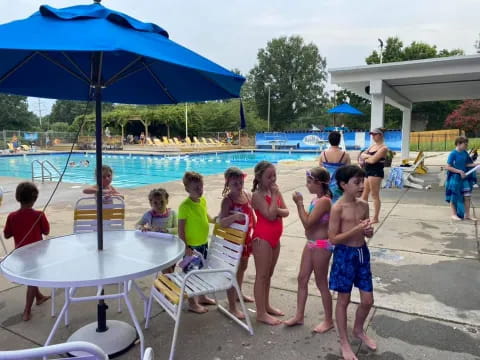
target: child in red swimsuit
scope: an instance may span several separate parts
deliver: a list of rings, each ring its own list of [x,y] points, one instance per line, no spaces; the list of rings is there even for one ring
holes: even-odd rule
[[[332,195],[329,188],[330,180],[329,172],[324,167],[316,167],[306,172],[306,186],[310,193],[316,195],[310,205],[308,212],[304,209],[303,196],[296,191],[293,195],[293,199],[296,204],[299,217],[305,229],[305,233],[307,240],[302,255],[298,279],[297,308],[295,316],[284,323],[288,326],[303,325],[305,308],[308,292],[308,284],[312,272],[314,272],[315,280],[321,295],[325,317],[324,321],[314,328],[314,332],[323,333],[333,328],[332,307],[332,298],[329,290],[327,277],[329,264],[332,253],[332,247],[328,239],[328,231],[330,211],[332,203]]]
[[[38,197],[39,192],[37,187],[32,182],[22,182],[17,186],[15,196],[16,200],[20,203],[20,209],[9,214],[6,223],[4,230],[4,238],[14,237],[15,248],[19,248],[26,245],[42,240],[43,235],[48,235],[50,231],[50,226],[44,212],[32,209]],[[23,320],[28,321],[31,317],[31,309],[35,299],[38,306],[51,298],[49,297],[42,294],[37,286],[27,286],[26,303],[23,315]]]
[[[244,190],[244,180],[246,176],[239,168],[231,167],[224,172],[225,184],[224,189],[222,194],[223,196],[219,218],[220,226],[227,227],[236,222],[245,224],[245,214],[248,218],[248,230],[239,267],[237,273],[237,281],[241,289],[243,281],[244,275],[247,268],[249,257],[252,252],[252,231],[255,224],[255,219],[251,202],[251,195]],[[236,301],[236,291],[232,288],[227,292],[229,303],[229,308],[230,312],[240,319],[244,319],[245,315],[237,308]],[[253,298],[243,295],[244,302],[254,302]]]
[[[256,270],[254,293],[257,311],[256,315],[257,321],[263,322],[272,325],[278,325],[282,323],[280,320],[271,315],[282,316],[285,314],[279,310],[272,307],[269,302],[270,280],[274,270],[279,254],[280,248],[279,244],[283,229],[283,225],[282,218],[287,217],[289,213],[278,187],[276,183],[276,174],[275,167],[270,163],[266,161],[261,161],[254,168],[255,177],[253,181],[252,198],[252,203],[257,219],[252,236],[253,240],[253,253]]]

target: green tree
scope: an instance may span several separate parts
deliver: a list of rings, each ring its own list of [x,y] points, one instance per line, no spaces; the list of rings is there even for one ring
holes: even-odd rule
[[[270,111],[271,129],[279,130],[292,127],[303,116],[326,103],[325,85],[327,76],[326,69],[326,60],[320,54],[317,46],[312,43],[306,45],[300,36],[283,37],[269,41],[265,49],[260,49],[257,55],[258,64],[251,70],[248,79],[247,92],[250,88],[260,117],[266,120],[268,109],[268,93],[270,88]]]
[[[95,102],[93,101],[88,102],[88,107],[86,102],[81,101],[63,100],[58,100],[53,104],[49,118],[50,123],[61,122],[65,122],[71,125],[78,116],[94,113],[95,109]],[[102,112],[110,111],[114,108],[113,104],[107,103],[102,103]]]
[[[386,42],[386,45],[382,53],[382,63],[406,61],[449,56],[464,55],[464,51],[460,49],[454,49],[450,50],[444,49],[438,51],[436,46],[414,41],[408,46],[404,47],[403,42],[397,37],[389,37]],[[424,102],[414,104],[412,110],[412,118],[426,121],[428,130],[441,129],[447,116],[462,102],[458,101],[439,101],[437,102]],[[385,106],[385,126],[388,128],[400,128],[402,119],[401,111],[387,104]],[[375,49],[366,59],[366,64],[380,64],[380,55]]]
[[[0,129],[11,130],[30,130],[39,126],[38,117],[33,113],[28,110],[28,106],[27,97],[7,94],[0,94]]]

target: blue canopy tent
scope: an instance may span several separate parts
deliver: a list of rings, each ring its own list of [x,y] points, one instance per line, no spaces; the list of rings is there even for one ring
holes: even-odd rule
[[[101,101],[135,104],[171,104],[233,98],[239,98],[240,89],[245,80],[242,76],[235,74],[169,39],[167,31],[154,24],[142,22],[122,13],[108,9],[100,4],[100,0],[95,0],[94,4],[57,9],[44,5],[36,12],[27,18],[0,25],[0,92],[26,96],[87,101],[94,100],[96,104],[96,158],[97,180],[97,219],[98,249],[103,250],[102,185],[102,132]],[[99,330],[105,331],[106,327],[99,315]]]
[[[329,112],[327,113],[334,114],[341,114],[360,115],[364,115],[364,113],[363,113],[357,109],[347,103],[343,103],[337,106],[327,111]]]

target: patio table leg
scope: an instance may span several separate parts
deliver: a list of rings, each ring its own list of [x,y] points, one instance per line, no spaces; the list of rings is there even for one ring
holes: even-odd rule
[[[62,318],[68,309],[68,308],[70,304],[70,298],[68,295],[65,300],[65,302],[58,316],[50,333],[44,345],[46,346],[49,345],[55,334],[62,319]]]
[[[128,296],[128,281],[125,281],[124,284],[123,296],[128,309],[137,332],[140,342],[140,358],[142,358],[144,351],[144,337],[143,333],[136,316],[132,305]]]

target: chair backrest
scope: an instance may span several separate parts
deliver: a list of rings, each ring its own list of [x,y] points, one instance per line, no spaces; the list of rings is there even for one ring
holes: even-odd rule
[[[12,143],[7,143],[8,149],[12,151],[14,151],[15,150]]]
[[[81,198],[76,202],[74,212],[74,226],[73,231],[74,233],[95,232],[97,231],[97,212],[96,197],[84,197],[86,198]],[[103,208],[103,231],[124,230],[125,208],[124,202],[122,198],[116,196],[104,199]]]
[[[414,161],[414,164],[421,163],[419,162],[423,161],[424,156],[424,152],[422,151],[420,151],[417,155],[417,156]]]
[[[197,137],[195,136],[193,136],[193,140],[195,144],[200,144],[200,143]]]
[[[94,344],[82,341],[70,342],[34,348],[9,351],[0,351],[0,359],[5,360],[42,359],[45,357],[55,355],[63,355],[72,352],[80,352],[85,355],[75,357],[76,359],[89,360],[108,360],[108,355],[100,348]],[[57,360],[65,359],[63,360],[72,359],[69,357],[65,358],[63,357]]]
[[[205,137],[201,137],[201,139],[202,143],[208,145],[208,143]]]
[[[146,137],[146,141],[148,145],[153,145],[153,143],[150,137]]]
[[[207,268],[233,268],[237,271],[242,254],[243,248],[248,230],[248,216],[245,215],[245,224],[232,223],[229,227],[222,227],[219,223],[215,224],[210,243],[209,245],[208,256],[205,266]]]
[[[160,145],[160,146],[164,145],[161,140],[157,138],[153,138],[154,144],[156,145]]]
[[[185,138],[185,142],[188,144],[192,144],[192,142],[189,136],[186,136]]]
[[[176,137],[174,137],[173,140],[175,143],[175,144],[180,145],[182,145],[182,142]]]
[[[167,145],[169,144],[169,140],[168,140],[167,136],[162,136],[163,143]]]

